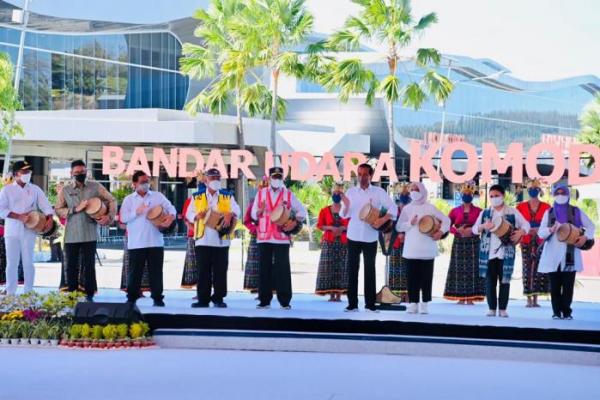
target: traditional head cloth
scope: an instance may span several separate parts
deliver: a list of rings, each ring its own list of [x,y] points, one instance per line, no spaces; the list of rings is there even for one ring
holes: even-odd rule
[[[417,201],[414,200],[410,203],[416,205],[421,205],[425,204],[428,200],[428,192],[423,183],[421,182],[413,182],[419,189],[419,191],[422,195],[420,199]]]
[[[477,187],[474,181],[472,180],[471,180],[459,186],[459,189],[462,194],[469,194],[474,195],[477,191]]]
[[[409,194],[410,190],[410,183],[408,182],[398,182],[396,185],[395,190],[396,188],[396,193],[401,194]]]

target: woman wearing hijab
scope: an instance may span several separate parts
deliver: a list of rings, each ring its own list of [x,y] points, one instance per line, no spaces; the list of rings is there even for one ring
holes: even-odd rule
[[[341,209],[341,193],[343,193],[343,186],[337,184],[332,194],[332,204],[321,209],[318,217],[317,228],[323,232],[321,243],[321,251],[316,282],[316,288],[315,293],[318,295],[330,295],[329,301],[340,302],[342,294],[346,294],[348,289],[347,253],[348,249],[346,232],[349,220],[350,219],[341,217],[340,213]]]
[[[454,236],[444,294],[444,299],[458,301],[458,304],[465,304],[472,305],[476,301],[483,301],[485,297],[485,280],[479,276],[479,250],[480,238],[471,231],[482,209],[472,204],[474,194],[476,190],[474,182],[468,182],[460,188],[463,204],[452,209],[449,214],[451,225],[450,231]]]
[[[437,242],[448,232],[451,220],[428,201],[428,193],[424,185],[420,182],[413,182],[410,187],[411,203],[404,207],[396,225],[396,230],[405,234],[403,258],[407,266],[407,276],[409,303],[407,312],[413,314],[418,311],[422,314],[428,314],[427,303],[431,301],[431,296],[434,262],[435,258],[438,254]],[[433,216],[441,222],[441,229],[430,236],[420,232],[418,223],[423,216]]]
[[[390,245],[388,279],[387,284],[388,288],[396,295],[400,297],[402,302],[408,302],[407,273],[407,268],[402,258],[405,236],[404,234],[399,233]],[[396,199],[396,203],[398,210],[398,216],[400,216],[404,207],[411,202],[410,193],[410,183],[403,183],[400,188],[400,192]]]
[[[558,185],[553,188],[554,205],[544,214],[539,231],[539,236],[545,240],[540,260],[538,271],[549,275],[550,279],[551,299],[553,311],[553,319],[562,319],[573,320],[571,306],[576,273],[582,271],[583,267],[581,251],[591,248],[594,243],[595,226],[585,213],[578,208],[569,204],[570,197],[568,187],[564,185]],[[584,231],[573,246],[558,240],[556,233],[560,225],[565,223],[569,223]]]
[[[517,205],[517,209],[530,224],[530,231],[521,239],[523,292],[527,299],[527,303],[526,307],[539,307],[538,300],[538,295],[547,295],[549,292],[549,279],[547,274],[543,274],[538,271],[539,255],[538,250],[543,241],[538,235],[538,231],[544,214],[550,208],[549,204],[540,200],[539,197],[542,194],[540,180],[534,179],[528,183],[528,190],[529,199]]]

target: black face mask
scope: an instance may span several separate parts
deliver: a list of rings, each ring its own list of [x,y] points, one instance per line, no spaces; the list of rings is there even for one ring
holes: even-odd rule
[[[76,174],[78,175],[73,175],[73,177],[76,181],[80,183],[84,183],[86,179],[86,174]]]

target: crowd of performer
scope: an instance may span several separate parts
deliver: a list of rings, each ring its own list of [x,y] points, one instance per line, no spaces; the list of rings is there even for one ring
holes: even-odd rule
[[[426,186],[420,182],[401,184],[392,198],[382,187],[371,185],[374,170],[368,163],[357,167],[357,184],[346,189],[343,184],[335,184],[331,190],[331,202],[319,212],[316,228],[323,231],[315,294],[329,296],[329,301],[340,302],[342,294],[347,296],[347,312],[359,311],[358,286],[361,256],[364,274],[364,309],[369,312],[379,312],[375,268],[379,245],[387,260],[386,287],[400,301],[408,303],[407,313],[427,314],[431,300],[435,261],[439,254],[439,241],[453,234],[451,254],[443,296],[462,305],[487,300],[488,316],[508,317],[509,292],[515,264],[517,246],[521,247],[523,292],[527,299],[527,307],[539,307],[538,297],[550,294],[554,319],[573,319],[571,306],[576,273],[583,270],[581,252],[593,247],[595,228],[591,220],[581,209],[570,204],[570,189],[563,185],[552,186],[553,205],[541,201],[542,184],[534,178],[527,186],[528,200],[512,208],[505,203],[505,188],[497,183],[488,189],[490,207],[482,209],[472,203],[480,193],[473,181],[459,187],[462,203],[446,215],[432,204]],[[52,206],[44,192],[31,182],[32,166],[25,161],[16,161],[12,167],[13,180],[0,190],[0,217],[4,222],[0,230],[0,284],[6,284],[6,294],[15,295],[19,283],[23,283],[25,292],[32,291],[35,271],[33,259],[35,237],[56,238],[59,226],[65,224],[60,289],[84,291],[88,301],[93,301],[97,289],[95,263],[99,227],[117,222],[126,230],[121,288],[127,292],[127,301],[134,303],[149,289],[155,307],[164,306],[163,285],[164,235],[176,225],[176,209],[162,193],[152,190],[149,176],[141,171],[134,173],[130,182],[135,190],[124,199],[118,212],[116,200],[104,186],[88,177],[85,162],[78,160],[71,164],[71,181],[58,190],[56,205]],[[195,192],[185,201],[182,213],[187,229],[187,247],[181,287],[197,289],[193,308],[226,307],[229,249],[239,219],[250,233],[243,283],[244,289],[257,294],[257,309],[269,309],[274,295],[282,309],[290,310],[293,292],[291,275],[290,248],[293,236],[300,232],[308,215],[305,207],[284,183],[285,170],[274,166],[266,179],[258,182],[258,191],[245,210],[240,209],[233,193],[222,187],[220,171],[212,167],[204,172]]]

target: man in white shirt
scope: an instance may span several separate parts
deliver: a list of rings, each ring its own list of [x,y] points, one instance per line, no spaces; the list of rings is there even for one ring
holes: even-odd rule
[[[306,216],[306,210],[293,193],[283,185],[283,169],[279,167],[274,167],[269,169],[270,187],[259,190],[255,198],[251,211],[251,219],[258,220],[257,233],[257,240],[259,251],[259,298],[260,302],[257,308],[262,309],[268,309],[273,296],[273,288],[277,290],[277,297],[282,309],[289,310],[292,296],[292,286],[289,254],[290,242],[290,233]],[[289,221],[285,226],[280,227],[270,220],[272,213],[279,205],[289,209],[295,213],[295,218]],[[274,286],[272,280],[273,273],[276,281]]]
[[[397,214],[397,208],[393,201],[384,189],[371,185],[371,181],[374,171],[372,166],[366,163],[359,165],[357,170],[358,180],[358,185],[349,189],[342,197],[343,206],[341,213],[344,218],[351,218],[347,229],[348,247],[348,256],[347,261],[349,277],[348,290],[348,307],[344,310],[349,312],[358,311],[358,276],[360,265],[360,254],[363,253],[364,271],[364,284],[365,310],[376,312],[375,302],[376,292],[375,265],[377,249],[377,242],[379,234],[377,229],[387,222],[396,218]],[[361,220],[359,215],[362,208],[369,203],[378,210],[385,209],[386,213],[378,218],[372,226]]]
[[[495,316],[497,308],[499,317],[508,317],[506,309],[509,301],[510,283],[514,267],[515,255],[515,247],[525,233],[530,231],[530,225],[518,210],[504,204],[505,188],[500,185],[492,185],[489,190],[491,207],[482,211],[472,229],[473,235],[481,234],[479,265],[480,276],[486,278],[486,296],[489,308],[487,316]],[[496,217],[502,217],[510,223],[515,229],[507,243],[503,243],[499,237],[491,232],[497,227],[493,221]],[[498,283],[499,281],[499,293],[496,297]]]
[[[139,296],[143,270],[146,264],[148,265],[149,280],[154,306],[164,307],[163,296],[163,275],[164,243],[163,234],[160,229],[168,229],[175,219],[176,211],[174,207],[162,193],[150,190],[150,178],[144,171],[136,171],[133,175],[132,179],[135,191],[124,199],[120,212],[121,222],[127,225],[128,236],[127,245],[130,262],[127,292],[127,301],[135,303]],[[159,227],[155,226],[147,217],[149,211],[158,206],[162,207],[163,211],[168,215]]]
[[[19,262],[22,261],[24,276],[24,289],[26,293],[33,289],[35,271],[33,257],[36,232],[26,227],[25,223],[30,212],[40,210],[46,217],[45,229],[49,229],[53,222],[52,219],[54,212],[46,196],[38,186],[30,183],[32,175],[31,165],[25,161],[17,161],[13,165],[14,182],[2,188],[0,192],[0,217],[5,219],[5,240],[7,263],[6,278],[7,282],[6,287],[7,294],[15,295],[18,284],[18,270]]]
[[[230,192],[221,188],[221,176],[219,170],[213,167],[205,172],[206,188],[195,193],[187,209],[185,218],[194,225],[195,253],[196,267],[198,271],[197,295],[198,301],[192,304],[193,309],[208,307],[211,300],[215,307],[224,308],[228,306],[223,300],[227,293],[227,278],[229,247],[233,234],[236,221],[240,215],[240,208]],[[205,218],[208,212],[217,212],[221,214],[223,219],[220,225],[219,231],[205,224]]]

